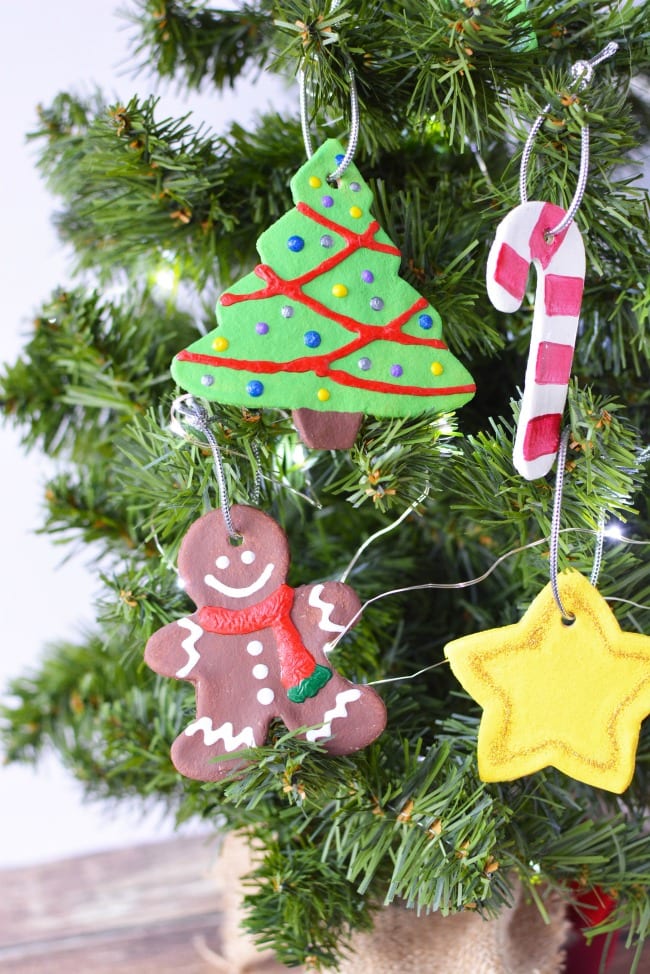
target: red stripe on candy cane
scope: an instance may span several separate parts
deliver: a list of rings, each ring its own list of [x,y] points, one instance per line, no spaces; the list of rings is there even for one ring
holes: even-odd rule
[[[541,415],[533,418],[527,424],[523,444],[523,455],[525,460],[532,461],[549,454],[556,454],[559,445],[561,421],[562,417],[560,413]]]
[[[511,295],[520,301],[523,299],[529,274],[530,264],[511,247],[507,243],[503,243],[499,251],[494,272],[494,280],[500,285]]]
[[[547,274],[544,278],[544,299],[546,313],[550,316],[578,316],[580,312],[582,296],[584,285],[584,279],[553,274]]]
[[[536,362],[535,381],[539,384],[567,384],[570,377],[574,348],[570,345],[566,345],[550,342],[540,342]]]

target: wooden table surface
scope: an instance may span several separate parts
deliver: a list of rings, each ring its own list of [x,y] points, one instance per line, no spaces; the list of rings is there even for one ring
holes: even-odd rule
[[[219,877],[216,844],[200,837],[178,839],[25,868],[0,871],[0,974],[245,974],[277,974],[288,970],[265,957],[239,968],[224,961],[219,933],[224,877]],[[631,953],[620,951],[607,974],[629,974]],[[650,973],[650,949],[639,970],[639,974]]]

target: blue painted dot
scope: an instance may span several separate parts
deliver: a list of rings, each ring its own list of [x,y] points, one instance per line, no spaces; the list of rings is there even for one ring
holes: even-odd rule
[[[333,244],[333,240],[331,236],[327,234],[320,237],[320,245],[325,248],[331,248]]]
[[[330,208],[334,205],[334,201],[333,197],[329,195],[324,195],[321,200],[322,204],[325,208]]]
[[[287,319],[293,317],[294,313],[294,308],[288,305],[286,305],[281,308],[281,313],[282,317],[287,318]]]
[[[305,242],[301,236],[295,235],[288,238],[287,242],[287,246],[291,251],[295,252],[299,252],[304,248]]]
[[[432,317],[428,314],[421,314],[418,319],[419,324],[422,329],[427,330],[431,329],[433,325],[433,321]]]
[[[373,310],[378,311],[382,310],[384,306],[384,301],[379,297],[373,297],[370,301],[370,306]]]
[[[370,358],[363,357],[358,360],[358,366],[360,370],[366,371],[370,369],[372,364]]]
[[[361,280],[366,283],[372,283],[374,280],[374,274],[369,270],[363,270],[361,273]]]
[[[398,364],[393,364],[390,368],[390,375],[396,378],[402,376],[403,372],[402,366]]]
[[[269,326],[267,322],[260,321],[256,324],[255,329],[258,335],[266,335],[269,331]]]
[[[335,156],[335,160],[338,166],[339,165],[340,165],[344,159],[345,158],[344,154],[338,154]]]
[[[349,187],[351,191],[355,192],[359,192],[361,188],[360,184],[357,182],[351,182]]]
[[[305,345],[310,348],[317,348],[321,343],[321,335],[316,331],[308,331],[303,335],[303,340]]]
[[[251,380],[246,386],[246,391],[250,396],[255,398],[259,397],[263,394],[264,390],[264,386],[262,382],[258,380]]]
[[[206,387],[214,385],[214,377],[206,374],[201,377],[201,384]]]

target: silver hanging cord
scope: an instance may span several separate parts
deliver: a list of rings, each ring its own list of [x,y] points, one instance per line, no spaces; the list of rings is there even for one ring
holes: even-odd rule
[[[590,582],[595,588],[599,576],[602,560],[605,532],[605,522],[604,513],[601,513],[599,520],[596,538],[596,547],[594,557],[594,561],[590,578]]]
[[[358,143],[360,119],[357,86],[354,70],[350,67],[348,72],[350,87],[350,133],[347,148],[343,158],[335,170],[327,177],[330,182],[337,182],[354,159]],[[299,71],[300,101],[300,113],[301,125],[306,154],[309,160],[314,154],[313,143],[309,123],[309,117],[306,76],[304,69]]]
[[[220,449],[210,425],[210,418],[206,409],[189,394],[185,394],[175,399],[171,408],[171,421],[170,425],[173,431],[186,438],[186,433],[183,427],[183,423],[202,433],[210,447],[220,494],[220,505],[228,534],[232,542],[239,542],[241,537],[235,529],[233,524],[228,496],[226,478]]]
[[[587,184],[589,164],[589,127],[586,123],[581,130],[581,153],[577,187],[573,198],[562,220],[554,227],[546,232],[546,236],[550,238],[563,232],[572,222],[583,199]],[[594,67],[613,56],[618,51],[618,44],[610,41],[601,52],[588,61],[582,60],[576,62],[571,66],[572,84],[582,90],[589,85],[593,77]],[[522,203],[527,202],[527,184],[528,170],[534,141],[552,106],[548,103],[533,124],[523,149],[519,181],[520,199]]]
[[[256,468],[254,488],[251,497],[251,503],[258,507],[260,499],[262,486],[262,477],[260,457],[260,451],[257,442],[253,441],[251,444],[251,448],[255,459]]]
[[[558,558],[560,521],[566,457],[570,429],[566,428],[562,434],[557,456],[557,465],[555,491],[551,525],[549,566],[550,574],[550,579],[553,596],[564,621],[568,623],[573,622],[574,616],[566,611],[561,600],[558,583]]]
[[[555,490],[551,525],[549,566],[551,587],[554,599],[565,623],[570,624],[575,620],[574,615],[566,611],[560,596],[558,582],[558,563],[560,522],[567,450],[570,433],[570,428],[566,427],[562,434],[558,451]],[[596,539],[596,547],[590,581],[594,587],[597,583],[602,561],[605,528],[604,513],[600,516]]]

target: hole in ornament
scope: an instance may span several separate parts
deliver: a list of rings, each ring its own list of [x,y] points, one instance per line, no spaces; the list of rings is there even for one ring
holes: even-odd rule
[[[576,618],[575,614],[570,616],[562,616],[562,624],[567,627],[572,626],[576,622]]]
[[[244,541],[244,537],[240,535],[236,535],[234,536],[229,536],[229,542],[231,546],[236,547],[240,547]]]

